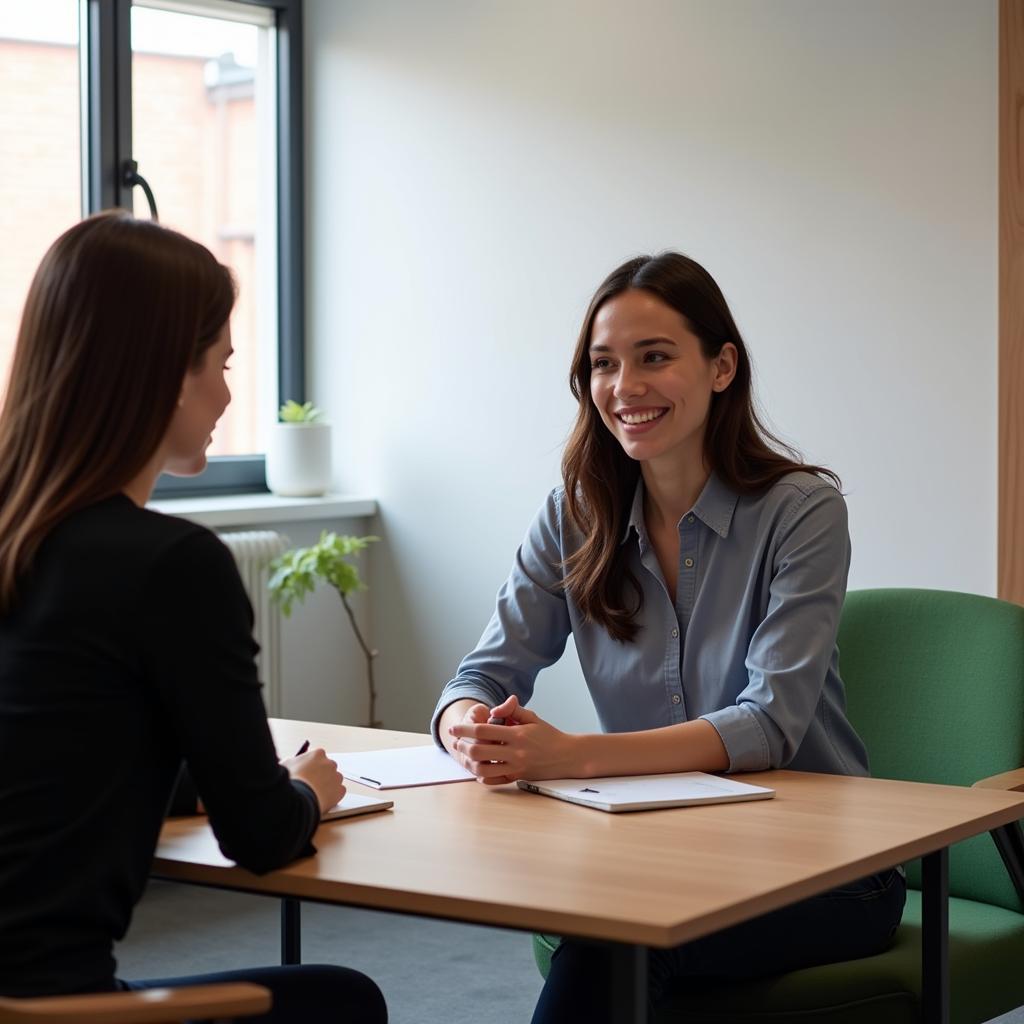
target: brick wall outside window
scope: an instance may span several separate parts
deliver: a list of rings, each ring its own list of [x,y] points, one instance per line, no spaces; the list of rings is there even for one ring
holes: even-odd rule
[[[235,353],[229,378],[234,400],[216,430],[210,454],[247,454],[259,450],[258,424],[273,417],[273,410],[258,409],[259,374],[274,370],[261,364],[256,350],[255,233],[257,222],[257,125],[251,88],[208,88],[204,79],[205,59],[138,53],[133,56],[133,155],[156,194],[162,222],[202,242],[235,273],[240,293],[231,323]],[[0,380],[5,381],[27,289],[36,267],[49,244],[81,216],[79,78],[77,47],[0,39],[0,244]],[[137,188],[136,214],[148,217],[148,206]]]

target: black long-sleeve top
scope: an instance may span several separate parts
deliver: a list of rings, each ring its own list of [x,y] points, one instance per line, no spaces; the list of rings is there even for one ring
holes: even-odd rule
[[[118,495],[73,514],[46,537],[12,612],[0,618],[0,994],[18,996],[109,990],[114,984],[113,942],[123,937],[145,884],[164,814],[181,764],[187,763],[224,855],[255,872],[264,872],[313,851],[310,841],[320,816],[313,790],[292,780],[277,760],[267,724],[255,667],[251,609],[229,550],[207,529],[136,507],[126,496]]]

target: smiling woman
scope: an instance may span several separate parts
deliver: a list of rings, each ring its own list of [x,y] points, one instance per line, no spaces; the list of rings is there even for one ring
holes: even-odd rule
[[[436,739],[485,786],[518,780],[694,771],[755,771],[779,767],[859,776],[868,773],[865,748],[847,720],[835,641],[851,555],[845,505],[834,472],[807,464],[763,428],[754,411],[749,357],[721,291],[706,270],[686,256],[670,253],[631,260],[608,275],[589,304],[573,357],[570,384],[580,408],[562,462],[564,486],[553,491],[531,525],[484,635],[441,694],[433,722]],[[906,887],[899,873],[889,872],[708,939],[650,953],[651,1003],[685,979],[743,974],[754,963],[765,973],[868,955],[884,948],[900,920]],[[602,949],[566,941],[555,952],[534,1024],[570,1019],[606,1020],[611,999],[594,980],[611,976]],[[527,708],[538,672],[559,659],[571,633],[604,733],[595,735],[565,734]]]
[[[605,626],[616,640],[632,640],[638,628],[626,590],[635,584],[624,565],[625,551],[618,542],[627,523],[641,470],[659,491],[674,493],[677,505],[690,506],[712,473],[740,495],[762,492],[789,473],[803,471],[840,482],[828,468],[807,465],[762,425],[754,408],[750,362],[746,347],[718,285],[701,265],[678,253],[633,259],[612,272],[598,289],[586,313],[572,361],[570,388],[581,405],[563,458],[564,496],[569,513],[585,537],[579,549],[571,554],[566,584],[586,617]],[[672,547],[671,532],[687,508],[680,508],[674,521],[656,500],[649,503],[657,538],[669,530],[668,547]],[[637,413],[654,426],[623,422]],[[616,350],[629,358],[624,369],[617,369]],[[669,558],[662,558],[662,571],[674,576]]]
[[[700,339],[689,328],[684,316],[649,292],[633,288],[607,300],[594,317],[589,352],[591,359],[590,394],[593,406],[627,457],[644,466],[644,472],[651,479],[658,478],[667,486],[697,495],[704,483],[703,440],[712,398],[729,386],[736,372],[737,350],[735,343],[725,342],[714,357],[705,355]],[[676,595],[678,551],[672,552],[675,523],[664,518],[657,504],[651,508],[649,528],[667,588],[672,596]],[[695,475],[691,480],[676,481],[680,473]]]
[[[737,350],[733,343],[724,344],[715,358],[706,358],[699,338],[690,330],[684,317],[652,294],[632,288],[608,301],[595,317],[589,349],[591,357],[591,398],[606,427],[619,441],[627,455],[638,461],[686,456],[677,446],[694,448],[698,455],[712,395],[728,386],[735,372]],[[653,435],[654,446],[635,443]]]

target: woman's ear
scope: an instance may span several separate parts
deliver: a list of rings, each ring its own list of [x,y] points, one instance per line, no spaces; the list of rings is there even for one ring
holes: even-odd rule
[[[726,342],[722,347],[718,355],[714,358],[715,376],[712,382],[712,390],[716,392],[724,391],[731,383],[736,373],[738,358],[736,346],[730,342]]]

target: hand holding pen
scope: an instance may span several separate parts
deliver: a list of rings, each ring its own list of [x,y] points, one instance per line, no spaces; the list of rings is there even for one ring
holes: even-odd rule
[[[477,704],[469,708],[463,720],[450,727],[447,732],[455,738],[451,749],[454,757],[484,785],[502,785],[516,780],[504,758],[505,737],[500,735],[506,728],[520,724],[520,719],[514,716],[519,707],[517,697],[511,696],[499,705],[489,708],[482,704]],[[501,732],[494,730],[495,725],[502,727]]]
[[[450,726],[448,732],[455,740],[453,747],[460,762],[483,784],[498,785],[522,779],[576,777],[583,773],[578,763],[580,747],[579,739],[557,729],[532,711],[520,706],[517,696],[511,695],[499,705],[485,710],[480,704],[481,716],[475,721],[465,719]]]
[[[310,787],[316,796],[322,813],[332,807],[344,797],[346,790],[336,762],[328,758],[323,748],[309,749],[308,739],[300,747],[295,756],[282,762],[292,778],[301,781]]]
[[[512,726],[522,724],[522,720],[518,715],[523,711],[516,696],[512,694],[500,704],[489,709],[487,724]]]

